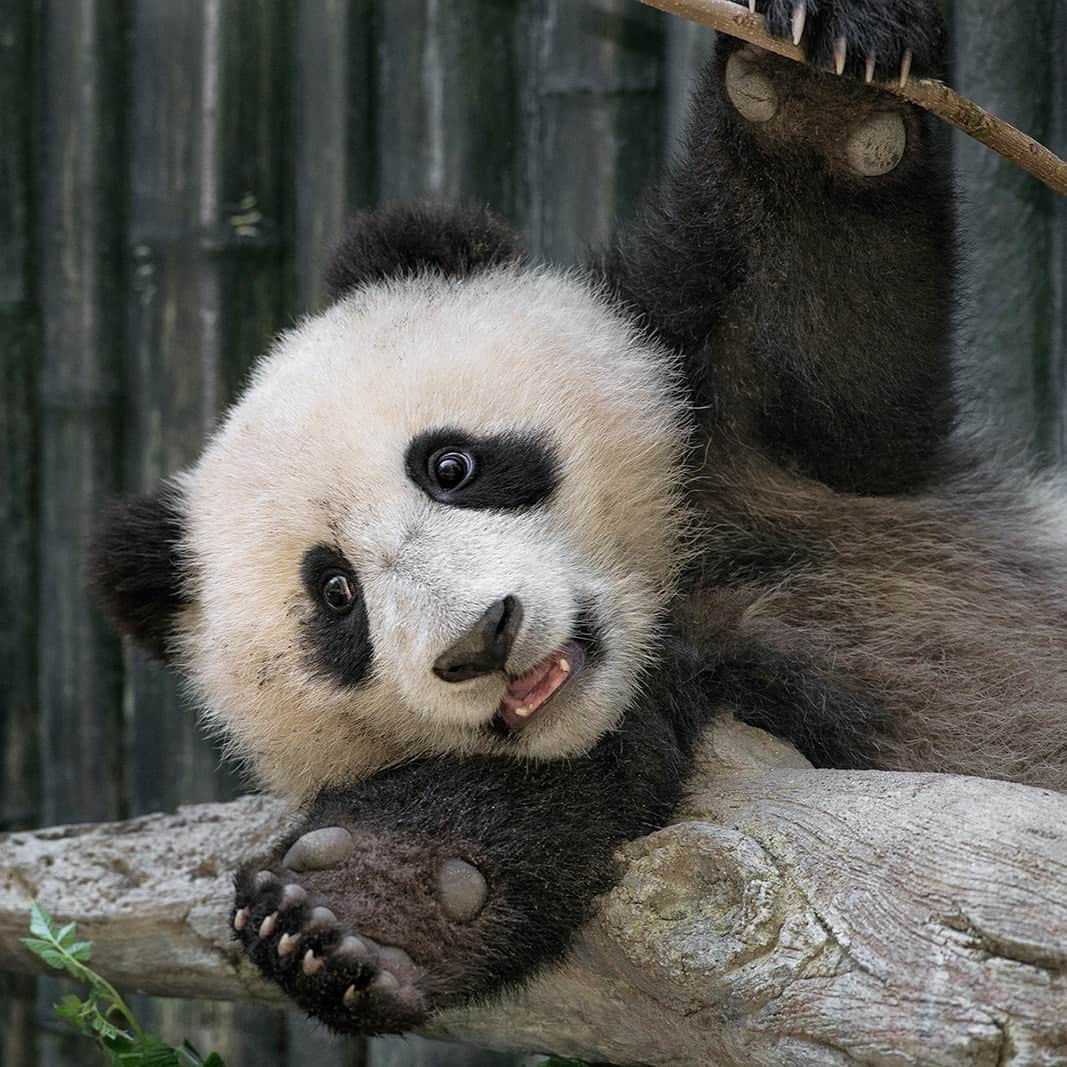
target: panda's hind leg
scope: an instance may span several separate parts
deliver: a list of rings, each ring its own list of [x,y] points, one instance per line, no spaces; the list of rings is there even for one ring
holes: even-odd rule
[[[267,977],[277,982],[300,1006],[337,1031],[365,1033],[400,1032],[421,1024],[432,1009],[461,991],[458,975],[480,951],[478,918],[488,902],[488,887],[479,869],[441,843],[424,836],[376,832],[362,825],[322,825],[316,819],[282,841],[270,854],[247,863],[237,874],[233,928],[249,956]]]

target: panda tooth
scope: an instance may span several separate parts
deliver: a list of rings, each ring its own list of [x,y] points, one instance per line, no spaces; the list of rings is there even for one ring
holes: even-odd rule
[[[565,673],[569,672],[571,670],[571,666],[569,662],[566,658],[561,658],[558,663],[559,669]]]

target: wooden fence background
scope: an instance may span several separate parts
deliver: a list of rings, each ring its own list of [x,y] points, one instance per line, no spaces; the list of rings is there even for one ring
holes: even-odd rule
[[[677,135],[692,74],[709,44],[707,34],[627,0],[0,0],[0,826],[109,819],[232,795],[241,787],[203,740],[171,679],[113,638],[86,597],[82,577],[82,546],[104,499],[120,488],[148,486],[191,459],[270,334],[321,302],[320,264],[348,212],[380,199],[424,194],[485,200],[525,229],[535,252],[568,262],[625,214]],[[1028,449],[1038,462],[1058,463],[1067,444],[1067,204],[972,142],[954,142],[970,248],[969,298],[960,330],[978,404],[1007,447]],[[954,0],[954,84],[1067,155],[1067,15],[1064,0]],[[144,1001],[142,1010],[169,1038],[221,1050],[230,1066],[512,1064],[512,1058],[420,1042],[335,1042],[293,1015],[244,1006]],[[58,986],[0,978],[0,1062],[6,1067],[66,1067],[87,1062],[87,1050],[51,1021],[48,1008]]]

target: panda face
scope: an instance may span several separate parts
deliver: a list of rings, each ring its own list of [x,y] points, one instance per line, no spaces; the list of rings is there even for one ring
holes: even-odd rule
[[[364,287],[281,338],[199,461],[180,481],[189,605],[179,619],[175,656],[203,699],[207,716],[267,786],[299,798],[415,755],[446,752],[500,753],[543,759],[581,752],[612,727],[636,693],[677,568],[682,523],[680,462],[686,433],[673,358],[649,343],[586,282],[562,273],[509,266],[457,281],[431,274]]]

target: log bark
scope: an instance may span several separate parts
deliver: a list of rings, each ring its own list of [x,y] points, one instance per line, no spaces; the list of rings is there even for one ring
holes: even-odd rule
[[[541,976],[522,992],[496,1005],[442,1014],[432,1032],[504,1048],[547,1051],[621,1063],[688,1065],[874,1064],[973,1065],[1067,1064],[1067,796],[1004,782],[936,775],[811,770],[793,750],[757,731],[728,721],[710,732],[695,786],[674,825],[620,849],[621,878],[563,966]],[[160,995],[279,1001],[279,996],[240,959],[229,936],[230,872],[243,855],[264,845],[289,817],[279,800],[255,797],[111,824],[66,827],[0,836],[0,969],[33,972],[37,962],[19,946],[33,898],[96,942],[95,965],[120,987]]]

